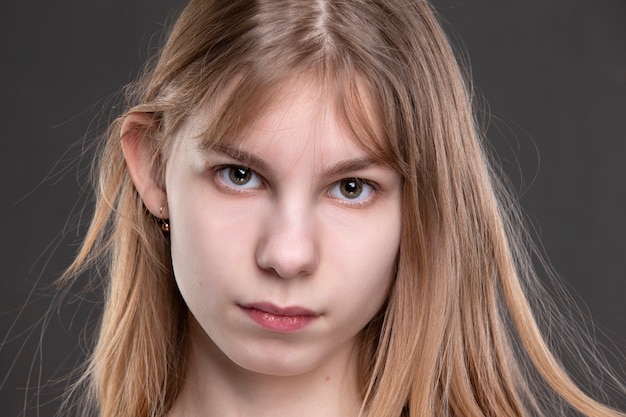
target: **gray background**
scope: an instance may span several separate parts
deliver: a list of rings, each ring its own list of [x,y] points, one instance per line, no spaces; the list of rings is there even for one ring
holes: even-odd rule
[[[84,346],[89,344],[89,332],[80,334],[82,326],[92,327],[99,304],[96,296],[68,297],[64,307],[45,316],[51,305],[51,283],[69,263],[89,216],[81,216],[82,204],[90,202],[86,175],[90,156],[79,158],[83,145],[104,129],[111,114],[117,114],[110,98],[137,74],[143,62],[159,44],[160,32],[175,1],[83,1],[5,0],[0,15],[0,104],[1,172],[0,315],[0,416],[34,415],[53,416],[65,384],[63,377],[74,368]],[[488,135],[549,258],[583,309],[588,309],[614,351],[626,352],[626,67],[626,2],[622,0],[575,0],[487,1],[439,0],[434,3],[450,24],[447,28],[469,54],[473,76],[491,118]],[[615,398],[622,408],[626,408],[625,398]]]

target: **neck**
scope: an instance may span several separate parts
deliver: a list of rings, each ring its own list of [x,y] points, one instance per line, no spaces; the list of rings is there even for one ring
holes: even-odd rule
[[[193,417],[197,416],[244,417],[358,417],[361,404],[357,380],[357,360],[352,348],[346,348],[344,353],[306,373],[284,376],[262,374],[245,369],[228,359],[206,335],[197,323],[192,323],[190,354],[184,385],[168,417]]]

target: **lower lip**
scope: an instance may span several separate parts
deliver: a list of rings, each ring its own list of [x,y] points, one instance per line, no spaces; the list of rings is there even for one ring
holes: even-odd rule
[[[305,327],[313,321],[315,320],[316,316],[310,315],[293,315],[289,316],[283,315],[279,315],[260,310],[253,308],[242,308],[245,313],[253,320],[262,327],[268,330],[279,332],[295,332]]]

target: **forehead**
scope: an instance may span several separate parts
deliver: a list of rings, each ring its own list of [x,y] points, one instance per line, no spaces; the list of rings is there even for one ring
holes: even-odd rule
[[[281,84],[269,94],[262,110],[238,126],[230,127],[217,141],[213,131],[214,121],[219,121],[221,107],[228,106],[229,96],[225,95],[215,100],[208,100],[188,117],[180,134],[182,140],[194,138],[194,147],[219,151],[237,159],[248,160],[247,154],[257,155],[263,159],[275,161],[287,160],[304,162],[305,158],[323,159],[327,158],[335,159],[340,155],[347,157],[366,157],[366,153],[356,142],[337,111],[337,106],[332,95],[326,93],[316,85],[309,82],[292,82]],[[250,115],[246,108],[242,108],[240,112]]]
[[[371,95],[364,83],[355,77],[348,83],[342,83],[310,76],[296,76],[280,82],[259,85],[244,77],[237,77],[227,84],[218,93],[206,98],[199,107],[188,116],[185,122],[186,130],[199,140],[199,147],[207,149],[223,146],[230,146],[251,139],[263,132],[267,134],[291,129],[296,134],[314,137],[320,127],[337,129],[334,136],[349,139],[374,159],[386,165],[392,165],[392,158],[389,154],[389,145],[378,109],[376,109]]]

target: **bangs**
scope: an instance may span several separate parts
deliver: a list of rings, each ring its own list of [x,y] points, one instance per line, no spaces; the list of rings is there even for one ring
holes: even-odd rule
[[[280,95],[286,85],[302,85],[313,86],[321,100],[329,103],[337,118],[351,139],[375,161],[396,171],[403,174],[401,156],[394,152],[395,147],[391,143],[382,109],[370,85],[353,71],[333,71],[313,69],[286,71],[283,75],[276,72],[270,74],[266,71],[248,71],[232,78],[217,94],[211,97],[217,97],[204,104],[210,109],[208,113],[208,127],[200,136],[200,146],[204,149],[213,149],[247,136],[242,133],[252,126],[280,99]]]

